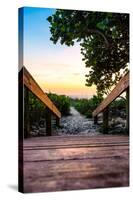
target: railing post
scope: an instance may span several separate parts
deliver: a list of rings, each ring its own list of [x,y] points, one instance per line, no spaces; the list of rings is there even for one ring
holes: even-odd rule
[[[52,130],[51,117],[51,112],[48,107],[47,109],[46,107],[46,134],[47,136],[51,136],[52,134]]]
[[[129,86],[126,91],[126,128],[128,135],[129,133]]]
[[[24,125],[25,127],[24,132],[24,136],[26,139],[29,135],[30,131],[30,123],[29,108],[29,91],[26,87],[24,90],[24,103],[25,107],[24,105],[25,111],[24,115],[25,113],[24,117],[25,121]]]
[[[96,115],[94,118],[94,124],[97,124],[98,122],[98,117]]]
[[[59,127],[60,125],[60,121],[59,117],[56,117],[56,126]]]
[[[107,106],[103,113],[103,134],[107,134],[108,132],[108,108]]]

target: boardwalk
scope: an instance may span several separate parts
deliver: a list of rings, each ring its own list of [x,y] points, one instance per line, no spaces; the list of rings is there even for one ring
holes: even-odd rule
[[[37,192],[52,191],[71,190],[80,189],[99,188],[110,187],[129,186],[129,144],[128,137],[124,136],[90,136],[92,137],[84,136],[54,136],[52,137],[45,137],[31,138],[24,140],[24,192]]]

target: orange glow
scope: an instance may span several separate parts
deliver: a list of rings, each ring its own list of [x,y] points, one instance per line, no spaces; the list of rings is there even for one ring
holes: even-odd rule
[[[51,81],[51,82],[40,81],[39,79],[40,78],[36,79],[41,87],[45,92],[49,92],[53,93],[62,94],[74,97],[80,97],[80,98],[84,97],[89,98],[94,95],[96,90],[95,87],[96,86],[88,87],[84,85],[86,84],[80,81],[78,81],[78,82],[73,79],[66,82],[60,81],[58,79],[58,82]]]
[[[34,78],[45,92],[49,92],[53,93],[62,94],[74,97],[85,98],[91,98],[96,92],[95,86],[89,87],[85,86],[86,81],[85,78],[85,74],[88,74],[88,70],[85,66],[84,62],[82,61],[82,57],[80,53],[80,49],[78,45],[74,47],[70,47],[55,53],[56,54],[48,55],[45,57],[33,57],[31,58],[29,57],[26,59],[25,66],[30,72]]]

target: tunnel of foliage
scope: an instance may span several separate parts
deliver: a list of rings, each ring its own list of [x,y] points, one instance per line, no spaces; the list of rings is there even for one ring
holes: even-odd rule
[[[73,106],[78,111],[82,114],[89,118],[93,117],[92,116],[92,113],[96,108],[102,101],[103,99],[102,95],[96,96],[95,94],[92,98],[88,99],[82,98],[81,99],[77,98],[74,99],[69,97],[65,95],[59,95],[51,93],[48,93],[47,95],[60,111],[63,117],[64,116],[70,115],[70,107]],[[31,123],[35,123],[40,121],[39,120],[42,118],[45,118],[46,111],[46,107],[33,93],[29,92],[29,97],[28,108],[29,116]],[[118,99],[111,103],[110,108],[110,113],[112,117],[117,116],[122,110],[125,114],[126,112],[126,106],[125,108],[126,101],[123,97],[122,99]]]

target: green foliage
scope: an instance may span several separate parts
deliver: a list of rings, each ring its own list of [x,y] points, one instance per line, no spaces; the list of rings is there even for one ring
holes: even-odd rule
[[[29,90],[29,94],[28,105],[26,105],[26,100],[25,103],[25,112],[26,116],[28,114],[27,112],[29,112],[30,123],[32,124],[34,122],[40,122],[38,121],[42,118],[45,118],[45,110],[46,106],[31,92]],[[26,92],[26,87],[24,91]],[[26,109],[27,106],[28,111]]]
[[[120,100],[116,100],[111,103],[110,108],[111,109],[115,110],[116,109],[120,110],[125,109],[126,105],[126,98],[125,100],[123,99],[118,99]]]
[[[46,19],[50,22],[51,40],[56,44],[58,40],[62,44],[69,46],[74,45],[75,42],[80,42],[81,48],[81,52],[83,56],[83,60],[85,61],[85,65],[89,68],[88,73],[86,76],[86,85],[91,87],[94,83],[97,87],[97,93],[106,94],[109,92],[110,88],[120,80],[121,76],[120,70],[122,69],[124,75],[128,70],[127,64],[129,61],[129,14],[116,13],[98,12],[83,11],[71,10],[56,10],[55,14],[54,14]]]
[[[33,122],[38,122],[41,118],[45,118],[46,111],[46,107],[34,94],[29,91],[29,97],[28,106],[28,110],[30,117],[30,121]],[[47,94],[52,101],[60,111],[62,115],[69,115],[70,113],[70,99],[69,97],[64,95],[59,95],[50,93],[48,94]]]
[[[62,115],[69,115],[70,113],[70,98],[67,96],[63,95],[59,95],[51,93],[48,94],[49,97],[60,111]]]
[[[119,98],[117,99],[110,104],[109,107],[109,117],[112,121],[116,118],[121,118],[126,119],[126,108],[127,100],[123,98],[119,99],[121,98]]]
[[[34,110],[38,111],[41,111],[45,109],[45,106],[33,93],[29,92],[29,111],[36,111]]]
[[[103,100],[102,96],[98,95],[100,96],[96,96],[94,95],[91,99],[87,100],[89,99],[73,99],[72,101],[72,105],[82,114],[89,118],[90,118],[92,117],[92,113],[95,109],[101,102]]]

